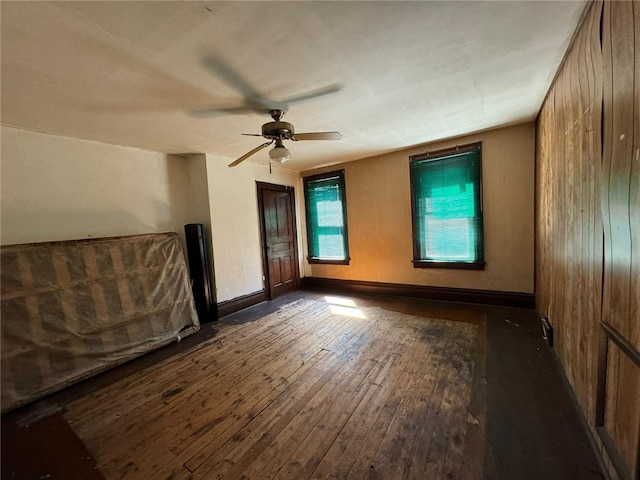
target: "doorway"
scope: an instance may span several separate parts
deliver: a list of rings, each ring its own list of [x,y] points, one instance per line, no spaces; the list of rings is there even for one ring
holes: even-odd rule
[[[299,274],[297,236],[295,216],[295,196],[293,187],[257,182],[258,206],[260,222],[265,292],[269,300],[299,288]]]

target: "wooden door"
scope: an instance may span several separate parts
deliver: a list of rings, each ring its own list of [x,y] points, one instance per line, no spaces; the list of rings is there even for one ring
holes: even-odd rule
[[[299,283],[299,277],[297,247],[297,239],[294,202],[294,188],[257,182],[258,197],[261,225],[265,289],[268,298],[272,299],[297,288]]]

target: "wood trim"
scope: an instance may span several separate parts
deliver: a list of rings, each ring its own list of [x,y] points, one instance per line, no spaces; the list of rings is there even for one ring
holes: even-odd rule
[[[618,347],[629,359],[633,361],[636,366],[640,368],[640,352],[628,340],[606,321],[600,321],[600,325],[606,334],[608,338],[612,340]]]
[[[485,261],[471,262],[443,262],[439,261],[417,260],[412,261],[414,268],[430,268],[451,269],[474,270],[484,270],[485,266]]]
[[[627,470],[618,452],[614,442],[604,426],[596,426],[596,430],[607,454],[615,469],[619,476],[620,480],[631,479],[631,475]]]
[[[599,437],[594,434],[594,429],[591,428],[591,424],[584,411],[581,407],[577,396],[572,384],[566,375],[562,361],[556,349],[552,349],[552,352],[557,371],[561,373],[560,377],[563,384],[573,406],[578,415],[587,437],[590,446],[595,453],[595,457],[598,464],[604,480],[612,480],[607,469],[602,451],[602,443],[597,441]]]
[[[316,174],[303,177],[303,183],[306,182],[318,180],[329,179],[336,177],[345,177],[345,169],[340,169],[338,170],[332,170],[325,173]]]
[[[482,141],[472,143],[460,146],[450,147],[434,151],[428,151],[423,153],[410,156],[410,162],[415,162],[428,159],[433,160],[443,157],[451,156],[457,154],[466,153],[474,151],[481,151],[482,145]]]
[[[320,264],[343,265],[349,265],[350,263],[350,258],[342,259],[334,259],[336,260],[308,257],[307,260],[309,264]]]
[[[606,382],[608,358],[608,337],[602,329],[598,339],[598,362],[597,367],[596,390],[595,417],[595,427],[603,426],[605,420]]]
[[[311,264],[322,264],[345,265],[349,265],[350,261],[347,207],[346,174],[345,169],[340,169],[323,173],[302,177],[303,183],[304,212],[306,224],[307,242],[307,261]],[[342,201],[342,211],[344,227],[344,236],[346,240],[345,245],[345,252],[346,258],[342,259],[324,259],[311,256],[310,240],[311,236],[311,226],[309,221],[308,210],[307,186],[309,182],[332,179],[333,178],[338,178],[338,182],[341,182],[343,196]]]
[[[535,295],[530,293],[508,292],[429,286],[412,285],[352,280],[345,280],[314,277],[303,277],[301,281],[301,288],[327,290],[351,293],[416,297],[434,300],[448,301],[532,309],[535,307]]]
[[[221,302],[217,304],[218,310],[218,317],[220,318],[231,314],[267,300],[267,296],[265,290],[261,290],[253,293],[237,297],[233,299]]]
[[[295,189],[293,186],[289,186],[256,181],[259,222],[259,228],[261,247],[261,253],[263,269],[263,283],[265,300],[271,300],[271,289],[269,273],[269,263],[268,254],[266,246],[265,219],[264,212],[263,191],[289,192],[290,194],[293,219],[294,254],[295,260],[295,288],[298,288],[300,284],[300,275],[298,251],[298,237],[296,215],[296,206]]]
[[[484,227],[483,190],[483,170],[482,141],[480,141],[460,146],[448,147],[440,150],[409,156],[409,170],[410,176],[409,180],[411,200],[412,239],[413,251],[413,264],[414,268],[444,268],[453,269],[484,270],[485,264],[485,236]],[[442,262],[420,259],[420,250],[418,244],[418,240],[416,218],[416,204],[415,200],[416,194],[413,187],[414,173],[411,167],[415,163],[420,163],[426,161],[435,161],[456,155],[471,152],[478,152],[479,156],[478,176],[479,204],[478,211],[480,220],[479,224],[481,237],[481,244],[475,243],[476,262]]]
[[[620,478],[632,478],[631,473],[627,469],[621,458],[615,443],[607,431],[605,423],[606,419],[607,381],[607,373],[609,342],[610,340],[617,346],[621,353],[631,360],[636,366],[640,368],[640,352],[622,335],[611,325],[605,321],[600,321],[599,324],[601,328],[601,336],[599,348],[599,354],[598,375],[596,387],[595,424],[595,428],[607,454]],[[639,443],[636,459],[635,473],[640,472],[640,445]]]

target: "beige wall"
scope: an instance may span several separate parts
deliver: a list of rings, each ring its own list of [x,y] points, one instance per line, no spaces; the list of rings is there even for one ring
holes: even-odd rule
[[[218,302],[228,300],[263,289],[263,268],[262,264],[259,221],[257,206],[257,181],[282,185],[297,186],[299,177],[298,173],[274,165],[270,174],[268,166],[247,161],[233,168],[227,166],[233,159],[207,155],[207,176],[211,217],[211,232],[214,256],[217,293]]]
[[[170,231],[183,232],[183,224],[193,222],[203,223],[210,228],[218,301],[224,301],[261,290],[263,286],[256,190],[255,181],[294,186],[296,191],[300,259],[304,259],[304,210],[300,177],[296,172],[275,166],[271,175],[266,165],[246,162],[235,168],[228,168],[229,158],[199,155],[185,159],[157,153],[2,127],[1,198],[1,242],[6,244]],[[483,140],[483,158],[485,231],[487,268],[484,272],[452,270],[416,269],[412,268],[411,218],[408,155],[426,151],[426,146],[345,164],[351,260],[350,266],[310,266],[304,260],[302,275],[410,284],[525,292],[533,292],[533,124],[528,124],[484,133],[431,145],[429,150]]]
[[[226,167],[232,159],[201,154],[190,155],[186,158],[11,128],[1,127],[1,244],[9,244],[174,231],[183,237],[185,223],[203,223],[210,236],[218,303],[263,289],[256,188],[256,181],[294,186],[299,196],[299,173],[275,166],[271,175],[267,165],[246,162],[235,168]]]
[[[191,207],[193,222],[202,224],[206,241],[205,247],[208,255],[210,275],[214,273],[214,257],[211,239],[211,224],[210,205],[207,175],[207,160],[205,154],[192,154],[187,156],[187,168],[189,179]]]
[[[1,243],[8,244],[62,240],[170,231],[183,232],[183,225],[191,220],[189,196],[189,182],[185,159],[162,154],[10,128],[1,127]]]
[[[304,267],[306,276],[394,283],[532,293],[534,289],[534,123],[490,131],[417,147],[393,153],[302,173],[306,175],[341,168],[345,169],[349,245],[351,261],[349,266],[310,265],[305,261]],[[484,271],[433,269],[415,269],[412,264],[412,227],[409,179],[409,155],[470,143],[482,140],[483,206],[486,267]]]

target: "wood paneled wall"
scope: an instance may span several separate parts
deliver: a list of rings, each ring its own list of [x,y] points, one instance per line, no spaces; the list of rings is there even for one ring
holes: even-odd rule
[[[640,474],[640,365],[634,357],[640,349],[640,13],[640,3],[624,1],[595,1],[590,7],[539,114],[537,126],[536,283],[537,309],[541,316],[547,316],[555,328],[557,353],[612,477],[638,479]]]

